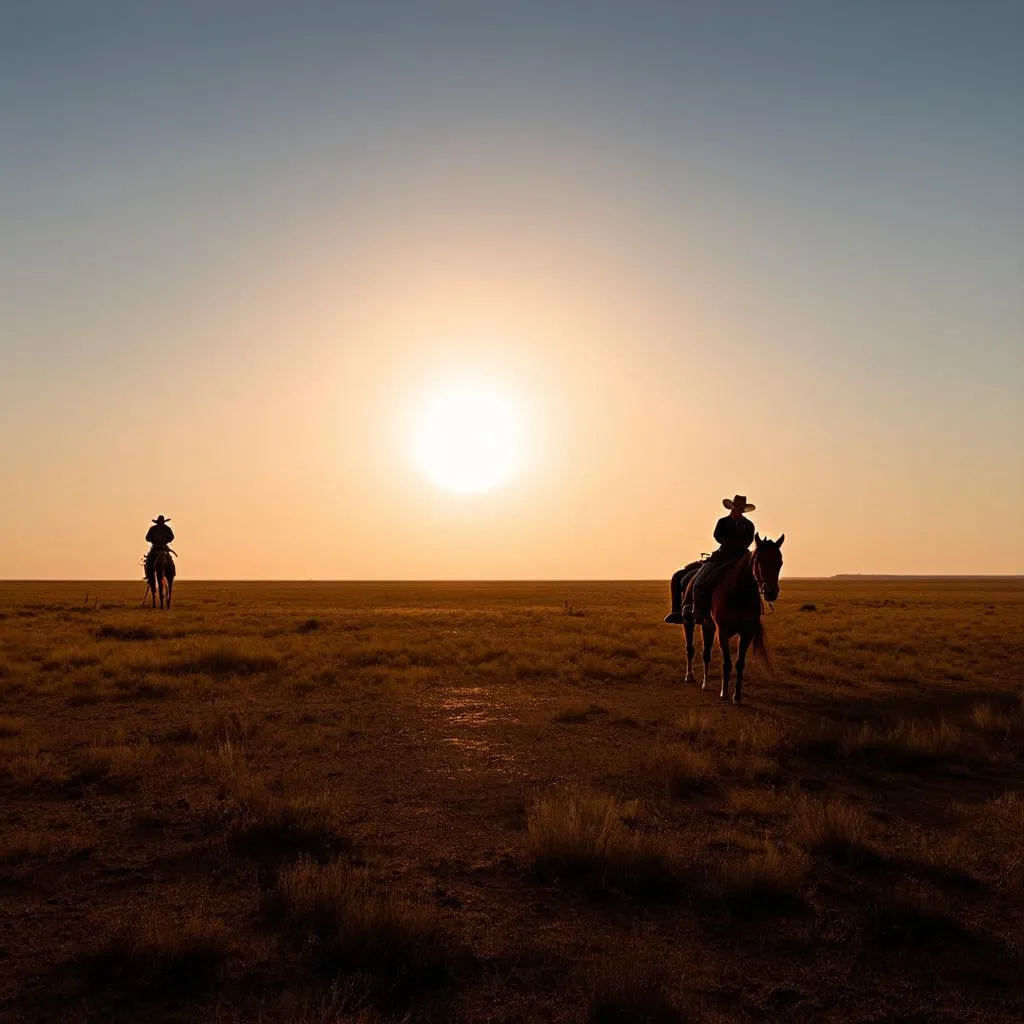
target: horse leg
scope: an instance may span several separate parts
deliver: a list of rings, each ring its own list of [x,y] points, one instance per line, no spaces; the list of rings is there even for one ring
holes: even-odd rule
[[[730,650],[730,639],[720,627],[718,631],[719,644],[721,651],[723,660],[722,673],[722,688],[720,694],[721,700],[727,700],[729,696],[729,687],[732,665]]]
[[[745,659],[747,651],[752,639],[752,634],[746,630],[740,633],[736,666],[736,672],[733,702],[736,704],[740,704],[742,700],[742,679],[745,663]]]
[[[167,609],[170,610],[171,604],[171,599],[173,587],[174,577],[172,576],[168,576],[167,581]]]
[[[695,652],[694,639],[694,624],[691,622],[685,622],[684,628],[686,651],[686,673],[684,679],[684,683],[689,683],[694,681],[694,677],[692,669],[693,660]]]
[[[710,675],[710,665],[712,654],[714,639],[714,628],[712,624],[705,622],[702,625],[702,661],[703,667],[702,690],[706,690],[708,686],[708,682]]]

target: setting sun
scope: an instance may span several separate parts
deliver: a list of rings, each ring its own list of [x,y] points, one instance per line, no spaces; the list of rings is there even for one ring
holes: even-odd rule
[[[460,382],[448,385],[432,394],[424,404],[414,428],[414,455],[419,468],[438,486],[456,493],[477,493],[489,490],[507,481],[520,464],[520,423],[516,408],[507,398],[489,386],[472,382]]]

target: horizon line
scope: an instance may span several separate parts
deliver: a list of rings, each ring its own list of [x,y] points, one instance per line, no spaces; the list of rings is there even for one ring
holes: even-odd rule
[[[468,584],[493,583],[498,584],[521,583],[664,583],[661,577],[473,577],[447,578],[388,577],[368,578],[228,577],[207,577],[203,578],[176,578],[176,583],[281,583],[318,584]],[[804,581],[913,580],[1024,580],[1024,573],[837,573],[826,575],[785,576],[785,580],[792,582]],[[137,577],[58,577],[14,578],[0,577],[0,584],[63,583],[144,583],[145,579]]]

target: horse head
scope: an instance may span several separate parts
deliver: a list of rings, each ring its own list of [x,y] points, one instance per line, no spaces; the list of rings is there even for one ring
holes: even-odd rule
[[[785,538],[784,532],[774,541],[768,538],[762,538],[755,532],[755,549],[752,560],[752,571],[760,592],[767,601],[774,602],[779,596],[779,576],[783,562],[781,548]]]

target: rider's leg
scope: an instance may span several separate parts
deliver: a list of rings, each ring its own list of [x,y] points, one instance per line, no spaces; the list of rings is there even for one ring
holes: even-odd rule
[[[710,613],[712,596],[721,568],[726,561],[713,556],[705,563],[694,579],[692,586],[693,590],[693,615],[696,622],[703,622]]]
[[[664,620],[667,623],[682,623],[681,611],[683,578],[685,574],[685,569],[681,569],[672,576],[670,583],[671,605],[671,610]]]
[[[673,575],[670,582],[671,604],[671,611],[663,620],[667,623],[679,624],[684,621],[681,614],[681,608],[683,601],[683,594],[684,584],[688,575],[701,564],[697,562],[693,562],[685,566]]]
[[[700,601],[705,581],[709,573],[710,562],[704,562],[691,581],[686,596],[682,612],[684,620],[700,623],[706,616],[706,611],[703,615],[699,614],[702,607]]]

